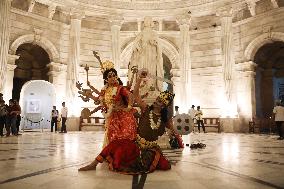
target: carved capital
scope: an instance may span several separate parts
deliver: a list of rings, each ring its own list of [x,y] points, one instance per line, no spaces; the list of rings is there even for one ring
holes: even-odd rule
[[[233,11],[232,7],[222,7],[218,9],[216,13],[217,16],[222,17],[232,17],[233,15]]]
[[[75,9],[71,9],[70,14],[71,19],[83,20],[81,19],[85,18],[85,12],[84,11],[80,11]]]
[[[15,61],[21,56],[15,55],[8,54],[8,64],[11,65],[15,65]]]
[[[185,14],[180,15],[176,17],[176,19],[177,23],[181,26],[182,25],[189,25],[190,27],[191,23],[191,15],[189,13],[185,13]]]
[[[173,68],[171,71],[171,73],[173,77],[172,79],[175,78],[179,78],[181,75],[181,70],[176,68]]]
[[[236,70],[242,72],[255,72],[257,65],[257,64],[252,61],[249,61],[247,62],[236,64]]]
[[[49,68],[50,72],[55,73],[62,72],[66,71],[67,67],[67,65],[59,63],[53,62],[50,63],[46,66]]]
[[[117,26],[121,27],[122,23],[124,22],[124,18],[121,16],[115,16],[117,17],[113,17],[109,20],[112,27],[113,26]]]

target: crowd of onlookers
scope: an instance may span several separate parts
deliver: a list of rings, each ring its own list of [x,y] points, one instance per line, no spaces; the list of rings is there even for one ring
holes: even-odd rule
[[[0,94],[0,134],[2,138],[4,135],[4,127],[6,130],[6,137],[10,136],[11,134],[15,136],[19,135],[19,129],[21,118],[20,113],[21,115],[21,108],[19,104],[18,100],[10,99],[7,106],[3,98],[3,94],[1,92]]]

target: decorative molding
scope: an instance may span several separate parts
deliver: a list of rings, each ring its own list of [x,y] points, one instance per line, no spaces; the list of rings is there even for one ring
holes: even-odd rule
[[[56,7],[58,7],[54,4],[50,4],[48,7],[48,18],[52,20],[53,17],[56,10]]]
[[[254,40],[250,42],[248,46],[246,48],[244,52],[245,57],[246,59],[251,61],[253,60],[255,55],[259,48],[263,46],[264,44],[273,42],[274,41],[280,41],[284,42],[284,33],[280,32],[268,32],[270,33],[266,33],[262,34],[254,39]]]
[[[43,30],[36,28],[34,28],[34,40],[37,44],[38,41],[40,41],[42,33],[43,33]]]
[[[29,35],[24,35],[17,38],[11,45],[9,50],[9,54],[14,55],[16,54],[16,50],[17,50],[19,46],[25,43],[33,43],[38,45],[42,47],[48,54],[51,61],[59,62],[59,55],[58,51],[51,41],[50,41],[46,38],[42,36],[38,37],[34,37],[38,34],[27,34]]]
[[[28,10],[28,11],[30,14],[33,10],[34,6],[36,2],[35,0],[30,0]]]
[[[255,7],[256,9],[256,4],[255,0],[246,0],[247,5],[252,16],[255,16],[256,14]]]

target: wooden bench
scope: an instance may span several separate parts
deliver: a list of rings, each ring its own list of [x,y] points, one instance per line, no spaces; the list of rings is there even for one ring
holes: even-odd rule
[[[205,128],[217,128],[219,134],[221,132],[220,119],[221,118],[203,118],[203,120]],[[194,119],[195,127],[198,128],[197,121],[195,120]],[[201,125],[200,127],[202,127]]]
[[[256,133],[257,130],[258,132],[259,133],[268,133],[275,132],[276,130],[276,128],[274,120],[271,118],[259,118],[253,117],[251,121],[249,121],[249,133]]]
[[[81,117],[80,116],[80,120],[79,131],[82,131],[82,128],[86,126],[102,127],[103,129],[105,122],[105,118],[103,117],[93,117],[91,116],[85,119]]]
[[[81,131],[83,127],[94,127],[102,129],[104,126],[105,122],[105,118],[103,117],[91,116],[91,113],[89,109],[88,108],[84,108],[81,112],[79,127],[79,131]]]

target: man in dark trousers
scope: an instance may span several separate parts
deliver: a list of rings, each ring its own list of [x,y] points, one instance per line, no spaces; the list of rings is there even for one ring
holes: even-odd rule
[[[56,111],[56,106],[53,106],[53,109],[51,113],[51,132],[53,132],[53,126],[55,126],[55,133],[57,130],[57,125],[58,117],[59,113],[57,109]]]
[[[66,123],[68,112],[68,110],[66,106],[65,107],[65,102],[63,102],[62,105],[61,113],[62,125],[60,134],[61,133],[67,133],[66,127]]]
[[[200,134],[200,125],[201,125],[204,132],[205,133],[206,133],[205,130],[205,128],[203,120],[203,113],[200,108],[200,106],[197,106],[197,109],[195,113],[195,119],[196,117],[199,132]]]

